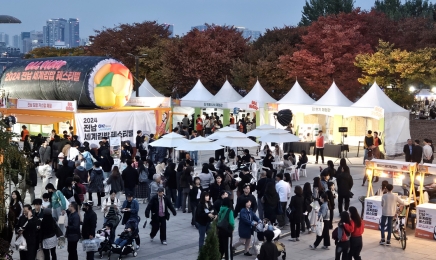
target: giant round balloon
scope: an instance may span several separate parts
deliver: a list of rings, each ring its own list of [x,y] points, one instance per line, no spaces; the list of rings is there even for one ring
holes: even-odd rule
[[[45,100],[77,100],[79,107],[119,108],[124,106],[130,98],[133,87],[133,78],[130,70],[117,60],[105,57],[98,57],[79,56],[75,57],[62,57],[24,60],[20,60],[8,66],[2,75],[0,83],[0,89],[4,90],[11,98]]]

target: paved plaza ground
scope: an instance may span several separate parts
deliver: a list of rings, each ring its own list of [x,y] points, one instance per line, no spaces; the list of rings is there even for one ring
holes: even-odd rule
[[[142,219],[140,225],[141,246],[139,250],[136,258],[150,260],[155,260],[159,259],[166,260],[193,260],[197,259],[198,253],[198,233],[196,229],[190,225],[191,214],[185,213],[181,211],[177,211],[177,216],[172,216],[167,224],[167,238],[168,246],[162,245],[158,239],[151,243],[149,238],[150,224],[143,230],[142,225],[145,218],[144,213],[146,206],[145,204],[140,204],[140,216]],[[378,231],[366,229],[363,235],[363,241],[364,245],[361,255],[363,259],[418,259],[422,260],[427,259],[436,259],[436,255],[435,251],[436,245],[436,241],[427,240],[414,237],[414,231],[408,228],[407,232],[408,236],[407,247],[405,251],[401,249],[400,244],[393,239],[392,246],[388,247],[378,245],[380,238],[380,234]],[[309,249],[309,245],[313,243],[315,239],[315,234],[304,234],[300,236],[301,241],[297,242],[292,242],[288,241],[289,236],[285,236],[290,231],[287,225],[283,230],[284,237],[280,240],[286,245],[287,259],[308,259],[312,260],[323,259],[334,259],[334,246],[329,250],[318,249],[314,251]],[[366,187],[361,186],[364,170],[361,157],[356,158],[356,150],[349,154],[350,159],[353,164],[349,164],[354,182],[353,191],[355,195],[350,204],[356,207],[360,212],[361,204],[357,198],[361,195],[366,195]],[[307,169],[307,178],[303,178],[292,184],[302,186],[306,182],[312,183],[312,179],[319,174],[319,165],[312,163],[315,161],[313,156],[309,156],[309,163]],[[57,251],[58,259],[67,259],[68,254],[66,248]],[[98,222],[97,227],[101,227],[103,223],[103,216],[101,212],[96,210],[98,217]],[[86,259],[86,256],[82,249],[80,242],[78,245],[79,259]],[[255,259],[255,256],[250,257],[239,254],[233,259]],[[338,223],[338,216],[339,214],[336,208],[334,222]],[[207,159],[211,153],[203,153],[203,160]],[[234,234],[234,242],[238,239],[237,230]],[[120,225],[117,230],[117,234],[121,232],[122,226]],[[14,259],[19,259],[18,253],[14,253]],[[38,185],[36,194],[38,198],[40,188]],[[29,195],[24,202],[29,203]],[[124,258],[129,259],[134,257],[130,255]],[[382,178],[380,182],[375,184],[377,186],[381,184]],[[401,156],[395,160],[402,160]],[[110,259],[117,259],[114,255]],[[337,166],[339,161],[334,164]],[[96,254],[97,259],[100,257]],[[331,242],[334,245],[333,239]],[[362,150],[360,154],[362,156]]]

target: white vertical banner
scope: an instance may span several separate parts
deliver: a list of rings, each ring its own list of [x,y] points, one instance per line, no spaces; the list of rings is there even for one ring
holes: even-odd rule
[[[133,147],[135,145],[136,137],[136,131],[139,130],[146,132],[154,133],[156,130],[156,123],[154,111],[124,111],[120,112],[111,112],[89,113],[76,113],[75,117],[77,133],[81,142],[87,141],[89,144],[98,145],[104,136],[109,138],[107,139],[112,139],[115,137],[120,137],[121,141],[130,141]]]

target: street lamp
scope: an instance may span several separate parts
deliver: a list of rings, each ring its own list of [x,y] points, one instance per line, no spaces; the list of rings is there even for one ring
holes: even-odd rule
[[[414,86],[410,86],[409,89],[410,92],[414,92],[415,91],[415,87]]]
[[[126,54],[135,58],[135,77],[136,81],[134,81],[136,87],[135,88],[136,93],[136,97],[139,97],[139,83],[138,79],[139,75],[138,73],[139,69],[139,58],[145,58],[147,55],[148,54],[134,55],[130,53],[128,53]]]

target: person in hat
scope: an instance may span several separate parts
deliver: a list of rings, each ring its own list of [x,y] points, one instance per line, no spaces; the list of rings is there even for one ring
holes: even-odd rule
[[[277,260],[280,254],[278,250],[276,245],[272,241],[274,237],[274,232],[270,230],[266,230],[264,233],[265,239],[266,237],[266,242],[262,244],[258,257],[257,256],[258,260]]]
[[[42,219],[43,217],[43,211],[41,205],[42,207],[42,199],[34,199],[31,205],[35,208],[32,210],[33,216],[37,218],[38,219]]]
[[[245,208],[245,203],[244,201],[248,199],[249,200],[251,201],[251,208],[253,212],[256,212],[257,210],[257,201],[255,197],[251,193],[251,187],[250,183],[243,183],[242,188],[243,186],[243,193],[237,199],[234,215],[236,217],[241,210],[241,209]]]
[[[164,188],[158,188],[158,194],[154,196],[150,199],[150,203],[147,206],[145,213],[146,218],[150,218],[150,211],[151,213],[151,221],[152,229],[150,235],[151,242],[153,240],[159,230],[160,230],[160,240],[163,245],[167,245],[166,236],[166,223],[168,219],[169,221],[170,216],[168,210],[169,209],[175,217],[177,213],[171,202],[164,194]]]
[[[97,216],[95,212],[93,210],[93,201],[88,201],[84,203],[83,204],[82,209],[84,212],[83,222],[82,227],[82,239],[92,239],[95,237],[95,233],[97,225]],[[93,260],[95,252],[90,251],[92,252],[86,252],[86,259],[89,260]]]

